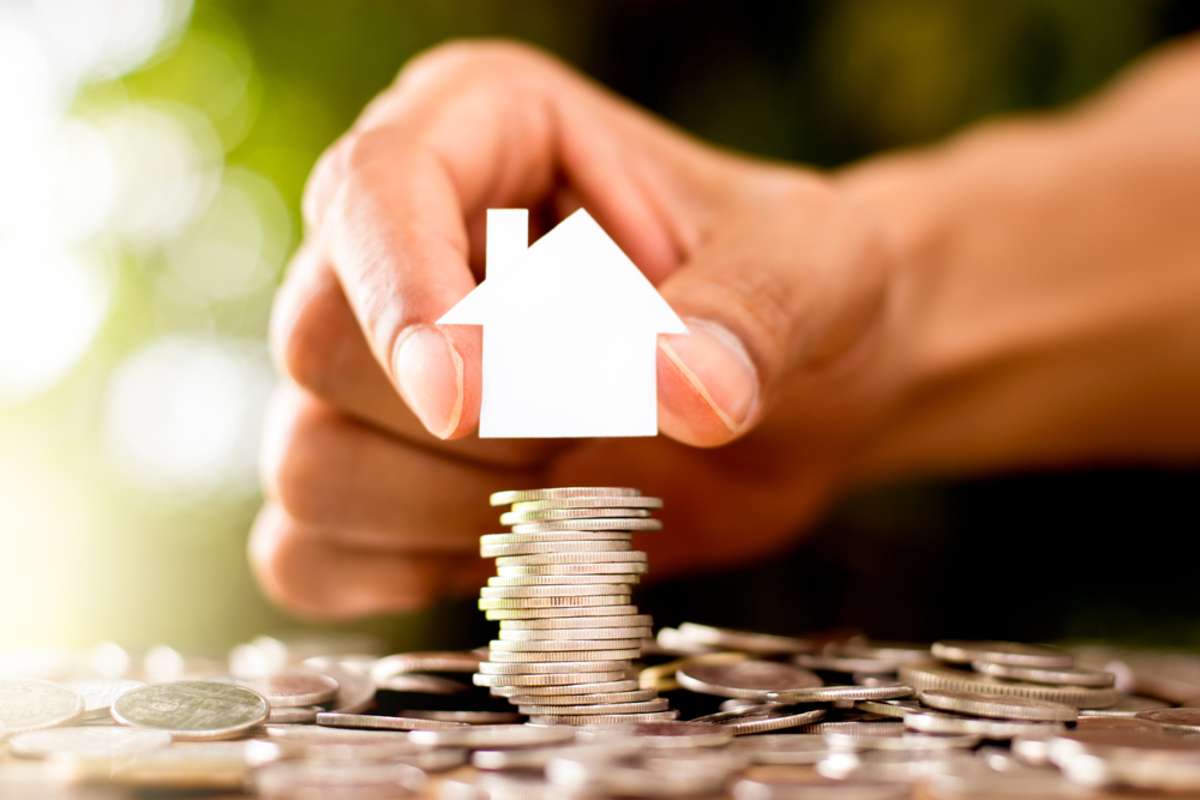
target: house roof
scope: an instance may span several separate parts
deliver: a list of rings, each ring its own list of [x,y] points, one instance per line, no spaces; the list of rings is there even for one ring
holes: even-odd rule
[[[686,327],[651,283],[587,211],[580,208],[539,239],[499,277],[486,279],[437,321],[441,324],[481,325],[534,319],[539,326],[554,324],[557,329],[600,324],[637,325],[658,333],[686,333]]]

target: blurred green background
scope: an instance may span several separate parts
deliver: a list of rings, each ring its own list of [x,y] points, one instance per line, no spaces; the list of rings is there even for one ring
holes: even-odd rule
[[[1197,3],[1112,0],[855,0],[821,3],[700,4],[658,0],[401,1],[165,0],[18,2],[0,6],[0,545],[0,646],[85,646],[106,638],[142,646],[165,641],[190,651],[217,650],[261,632],[299,627],[261,599],[245,564],[245,536],[258,502],[255,458],[262,405],[274,379],[264,342],[272,294],[299,235],[298,199],[312,163],[410,56],[445,39],[464,36],[510,36],[540,44],[620,92],[706,138],[760,154],[833,167],[880,150],[932,141],[973,120],[1012,110],[1056,106],[1086,94],[1155,43],[1200,25]],[[886,487],[845,500],[806,544],[772,566],[650,588],[644,604],[665,623],[691,618],[780,630],[855,625],[877,635],[1109,636],[1147,641],[1200,642],[1196,584],[1155,576],[1168,563],[1195,562],[1194,474],[1129,471],[1030,476]],[[396,646],[475,644],[487,638],[467,604],[454,604],[423,614],[361,623]]]

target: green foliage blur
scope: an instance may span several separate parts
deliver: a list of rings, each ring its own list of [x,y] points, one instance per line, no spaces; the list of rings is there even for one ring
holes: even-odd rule
[[[988,115],[1066,104],[1104,83],[1139,53],[1196,21],[1187,3],[1116,0],[847,0],[840,2],[687,3],[675,0],[196,0],[186,27],[143,66],[114,80],[91,80],[76,94],[70,112],[88,120],[137,104],[197,119],[215,168],[254,203],[273,244],[265,258],[269,281],[235,292],[180,270],[209,268],[213,261],[173,261],[171,241],[136,247],[103,229],[89,241],[104,254],[108,309],[88,349],[54,385],[0,406],[0,500],[0,533],[9,572],[26,572],[0,593],[6,608],[0,643],[85,645],[107,638],[141,646],[166,641],[188,650],[217,650],[262,632],[300,627],[260,598],[244,557],[246,534],[259,500],[252,470],[220,478],[155,482],[113,460],[113,379],[132,356],[160,339],[235,342],[261,379],[268,367],[264,346],[272,292],[302,231],[298,207],[305,178],[318,156],[413,54],[455,37],[514,37],[542,46],[614,89],[702,137],[752,153],[832,168],[885,149],[927,144]],[[402,647],[442,641],[429,616],[416,615],[359,624]],[[256,445],[253,427],[237,429],[239,459]],[[153,468],[155,441],[137,449]],[[169,356],[148,367],[152,387]],[[237,226],[238,214],[226,214],[211,224]],[[197,302],[192,285],[205,286],[206,298]],[[157,446],[181,447],[172,437]],[[187,428],[187,416],[168,422]]]

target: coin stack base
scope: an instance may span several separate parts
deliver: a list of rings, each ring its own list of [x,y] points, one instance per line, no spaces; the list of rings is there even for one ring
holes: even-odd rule
[[[673,720],[678,715],[655,690],[638,687],[632,662],[640,658],[642,642],[652,636],[652,618],[639,613],[631,598],[632,587],[647,570],[646,553],[632,549],[632,532],[660,530],[661,522],[650,515],[663,503],[634,489],[606,487],[563,487],[496,492],[490,499],[492,506],[511,506],[499,519],[511,532],[487,534],[481,538],[481,556],[496,559],[497,573],[481,591],[479,606],[488,619],[500,621],[499,637],[490,643],[488,660],[481,664],[474,682],[512,703],[535,724],[592,725]]]

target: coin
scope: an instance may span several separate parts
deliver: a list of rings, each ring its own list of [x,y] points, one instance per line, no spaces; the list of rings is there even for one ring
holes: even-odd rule
[[[611,573],[606,574],[574,575],[570,576],[548,575],[493,576],[488,579],[487,585],[494,587],[543,586],[571,586],[605,584],[635,584],[640,582],[640,574],[625,574]]]
[[[523,620],[505,620],[501,622],[501,630],[505,632],[512,631],[527,631],[596,628],[646,627],[652,625],[652,618],[648,615],[632,613],[615,615],[598,615],[585,618],[550,618]]]
[[[618,519],[591,518],[554,521],[520,523],[512,525],[512,532],[521,534],[563,530],[597,531],[610,530],[633,531],[645,532],[662,530],[662,521],[653,518],[641,519],[630,518]]]
[[[406,710],[399,712],[398,716],[422,719],[456,722],[461,722],[473,725],[518,723],[522,721],[520,714],[513,712],[477,710]]]
[[[726,697],[754,699],[764,699],[767,692],[778,691],[792,691],[821,685],[820,678],[807,670],[786,664],[748,659],[729,663],[689,663],[679,669],[675,677],[681,685],[692,691]]]
[[[484,597],[477,601],[480,610],[488,611],[503,610],[524,610],[608,606],[621,606],[629,604],[629,594],[615,594],[574,596],[525,597],[511,598],[498,598]]]
[[[567,542],[571,541],[584,542],[607,541],[631,541],[633,535],[627,531],[583,531],[568,530],[564,531],[549,531],[534,533],[519,534],[515,533],[501,533],[485,534],[480,537],[481,546]]]
[[[581,705],[602,705],[649,701],[657,698],[657,693],[652,690],[640,689],[601,693],[570,694],[546,696],[533,696],[525,694],[515,694],[509,696],[510,701],[520,707],[541,705],[548,706]],[[540,713],[531,711],[527,712],[523,710],[522,713]]]
[[[640,645],[641,639],[636,637],[631,639],[611,639],[589,640],[581,639],[559,640],[493,640],[490,645],[492,651],[516,653],[521,652],[546,652],[599,650],[637,649]]]
[[[611,564],[621,564],[620,572],[626,571],[625,564],[643,564],[647,561],[645,551],[626,550],[614,552],[601,551],[583,552],[554,552],[537,554],[506,556],[496,557],[497,568],[557,565],[558,566],[571,564],[593,566],[606,563]]]
[[[9,751],[15,755],[27,757],[52,757],[69,756],[85,759],[107,760],[146,752],[171,745],[172,736],[164,731],[115,727],[84,726],[54,728],[25,732],[12,737],[8,743]]]
[[[530,724],[541,725],[606,725],[621,724],[627,722],[653,722],[674,720],[679,715],[677,710],[655,712],[618,714],[574,715],[546,715],[530,716]]]
[[[980,736],[967,734],[949,735],[934,735],[918,733],[892,733],[882,735],[867,733],[843,731],[831,731],[824,734],[824,739],[831,749],[856,751],[867,750],[893,750],[911,752],[952,749],[972,749],[980,743]]]
[[[766,704],[736,711],[719,712],[696,718],[691,722],[716,725],[729,729],[735,736],[764,733],[807,725],[821,720],[826,714],[825,709],[803,709],[785,705]]]
[[[565,673],[621,672],[624,676],[629,670],[629,664],[623,658],[614,660],[583,660],[552,662],[539,662],[517,663],[489,661],[481,662],[479,670],[483,675],[507,675]]]
[[[633,642],[629,646],[635,646],[643,639],[651,635],[652,629],[647,627],[575,628],[565,628],[534,630],[511,630],[504,627],[506,623],[502,621],[499,635],[501,641],[513,643],[557,641],[561,645],[564,641],[587,640],[625,640]]]
[[[418,672],[438,672],[471,673],[476,670],[481,657],[469,651],[419,651],[408,653],[400,653],[387,656],[375,662],[371,668],[371,675],[378,681],[393,677],[399,674]]]
[[[81,696],[83,701],[85,718],[102,717],[107,718],[113,701],[123,692],[145,685],[140,681],[127,679],[89,678],[66,681],[62,685]]]
[[[555,487],[555,488],[520,490],[506,490],[493,493],[489,498],[489,505],[496,507],[520,502],[539,501],[549,501],[568,498],[584,497],[590,498],[616,496],[623,497],[635,497],[641,494],[638,490],[624,487]]]
[[[266,721],[269,713],[269,702],[259,693],[240,685],[210,681],[180,681],[168,683],[151,684],[125,692],[112,705],[112,715],[120,724],[168,731],[177,740],[203,740],[229,738],[239,735]]]
[[[585,585],[517,587],[482,587],[481,596],[485,598],[509,599],[535,597],[599,596],[612,596],[627,597],[630,593],[630,586],[622,584],[583,584]]]
[[[647,564],[631,559],[627,561],[592,563],[551,563],[516,565],[497,565],[497,576],[501,578],[530,577],[528,576],[561,578],[582,575],[616,575],[639,576],[647,571]]]
[[[376,688],[369,674],[340,660],[323,657],[311,657],[304,660],[303,666],[328,675],[338,682],[339,687],[335,699],[327,705],[331,711],[350,713],[361,711],[369,707],[374,699]]]
[[[1185,708],[1185,707],[1142,711],[1136,714],[1136,719],[1149,721],[1158,724],[1167,729],[1191,733],[1200,733],[1200,707]]]
[[[575,705],[557,704],[523,704],[518,707],[521,713],[533,717],[547,714],[569,716],[609,714],[625,714],[663,711],[668,708],[668,701],[663,698],[654,697],[653,699],[606,704],[596,703],[587,703]]]
[[[317,715],[317,725],[331,727],[359,728],[381,730],[402,730],[402,731],[459,727],[467,727],[469,723],[463,722],[438,720],[412,717],[389,716],[365,714],[350,714],[334,712],[324,712]]]
[[[939,711],[918,711],[909,713],[904,716],[904,726],[912,730],[930,734],[945,735],[976,735],[990,739],[1007,739],[1015,737],[1031,737],[1044,736],[1064,730],[1061,723],[979,718],[944,713]]]
[[[80,695],[69,689],[49,682],[33,680],[18,680],[14,681],[0,681],[0,731],[10,734],[62,725],[75,720],[84,712],[84,702]]]
[[[1000,681],[973,673],[934,664],[907,664],[900,667],[899,674],[900,681],[918,690],[941,690],[975,692],[994,696],[1021,697],[1060,703],[1080,708],[1102,708],[1114,704],[1119,696],[1115,689],[1050,686],[1036,684]]]
[[[268,765],[254,772],[253,784],[256,796],[270,800],[293,800],[297,798],[338,797],[389,798],[415,796],[425,787],[427,780],[424,771],[410,764],[398,763],[323,763],[286,761]]]
[[[1080,718],[1106,717],[1113,718],[1131,718],[1141,711],[1166,708],[1168,704],[1155,699],[1131,695],[1122,695],[1117,702],[1104,708],[1096,708],[1080,709]]]
[[[489,558],[503,557],[508,558],[531,555],[590,554],[605,552],[625,554],[631,552],[629,541],[623,538],[613,540],[585,541],[573,539],[568,541],[554,542],[536,542],[513,544],[496,544],[480,545],[480,557]],[[611,560],[624,560],[619,557]]]
[[[612,496],[558,497],[553,499],[520,501],[512,503],[512,511],[517,512],[537,511],[552,509],[573,509],[606,508],[610,507],[660,509],[663,505],[662,499],[655,497],[627,495],[616,501]]]
[[[894,684],[893,685],[872,687],[854,685],[836,686],[821,686],[792,691],[767,692],[764,699],[774,703],[831,702],[842,700],[858,701],[869,700],[889,700],[910,697],[913,693],[913,688],[904,685]]]
[[[310,671],[291,670],[249,679],[240,680],[240,684],[252,689],[265,697],[272,707],[295,707],[315,705],[324,703],[335,698],[338,690],[337,680],[325,674]]]
[[[1107,671],[1080,667],[1048,668],[1024,667],[985,661],[977,661],[972,664],[975,671],[992,677],[1051,685],[1058,685],[1107,688],[1114,685],[1116,675]]]
[[[510,525],[533,522],[579,520],[586,521],[617,518],[622,519],[640,519],[650,517],[650,512],[644,509],[607,507],[591,507],[587,508],[554,508],[534,510],[515,510],[503,513],[499,517],[501,524]]]
[[[992,718],[1050,722],[1074,722],[1078,715],[1077,710],[1071,706],[1021,697],[999,697],[967,692],[925,690],[918,693],[919,702],[935,709]]]
[[[831,751],[823,735],[811,734],[767,734],[740,738],[735,741],[734,748],[749,755],[753,763],[763,765],[809,765],[817,763]]]
[[[490,609],[485,612],[486,619],[503,621],[514,620],[544,620],[556,617],[572,618],[576,619],[593,616],[614,616],[623,614],[636,615],[639,609],[633,605],[595,605],[593,606],[575,606],[528,608],[504,608]]]
[[[910,788],[902,783],[868,783],[861,781],[850,783],[814,783],[810,780],[781,777],[755,777],[738,779],[732,786],[732,797],[736,800],[909,800]]]
[[[1046,646],[997,641],[970,641],[946,640],[933,643],[930,653],[939,660],[954,663],[969,664],[976,661],[985,661],[1016,666],[1050,668],[1064,668],[1073,666],[1073,658],[1069,653]]]
[[[618,669],[610,669],[599,672],[588,672],[582,675],[568,672],[543,674],[528,673],[524,674],[488,674],[478,673],[471,678],[477,686],[496,688],[521,688],[536,687],[545,688],[579,684],[582,679],[593,680],[598,683],[624,681],[629,679],[630,671],[628,665],[623,665]],[[503,665],[515,667],[518,665]]]
[[[719,648],[742,651],[758,655],[770,655],[807,652],[815,648],[815,644],[808,640],[791,637],[718,627],[689,622],[683,622],[678,627],[679,635],[695,643]]]
[[[513,651],[493,650],[489,656],[491,663],[520,663],[532,665],[567,663],[593,661],[601,663],[608,663],[639,658],[640,650],[635,647],[630,649],[584,650],[577,649],[569,651],[548,652],[536,651]]]

